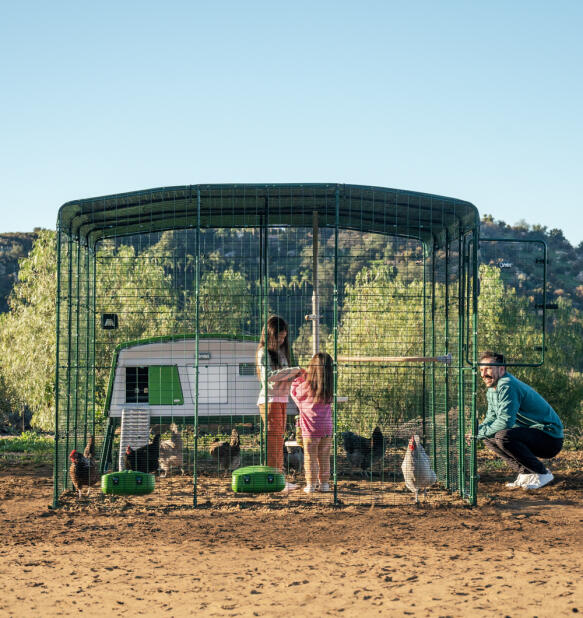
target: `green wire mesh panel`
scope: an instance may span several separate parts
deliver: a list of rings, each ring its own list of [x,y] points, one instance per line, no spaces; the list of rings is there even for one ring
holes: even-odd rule
[[[509,365],[540,365],[544,360],[544,347],[546,314],[557,306],[547,303],[546,274],[546,244],[542,241],[532,241],[501,239],[480,239],[481,264],[479,270],[480,291],[479,298],[480,329],[477,343],[480,351],[494,348],[504,354]]]
[[[145,453],[144,462],[155,460],[160,473],[154,493],[139,499],[150,505],[217,503],[250,500],[316,500],[325,502],[401,504],[414,499],[405,485],[401,465],[411,436],[419,435],[439,481],[428,490],[430,500],[475,499],[475,461],[463,438],[475,416],[470,353],[476,342],[470,339],[476,298],[478,211],[470,204],[454,199],[389,189],[342,185],[205,185],[153,190],[68,203],[60,209],[58,227],[57,379],[55,501],[71,499],[68,454],[72,448],[82,449],[91,434],[96,436],[101,472],[115,472],[141,456],[126,459],[126,451]],[[233,469],[265,464],[269,443],[257,408],[259,389],[254,353],[268,315],[279,315],[288,322],[292,363],[305,367],[316,349],[327,352],[335,359],[334,440],[331,456],[331,492],[306,495],[302,492],[242,497],[229,489]],[[287,480],[305,484],[302,453],[290,444],[282,461]],[[288,403],[285,439],[293,442],[295,404]]]

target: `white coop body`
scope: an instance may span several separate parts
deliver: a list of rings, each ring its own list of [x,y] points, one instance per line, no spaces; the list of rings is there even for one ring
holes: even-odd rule
[[[124,410],[137,409],[148,412],[150,417],[192,417],[195,413],[196,377],[196,339],[182,338],[159,341],[146,340],[121,345],[114,358],[113,381],[105,410],[110,417],[122,417]],[[255,367],[255,355],[258,341],[222,338],[200,338],[198,344],[198,417],[258,415],[257,400],[260,389]],[[295,404],[289,403],[288,414],[298,413]]]

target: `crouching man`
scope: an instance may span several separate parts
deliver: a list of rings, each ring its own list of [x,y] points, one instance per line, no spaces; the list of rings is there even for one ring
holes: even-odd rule
[[[553,480],[553,475],[537,457],[552,458],[560,452],[563,444],[563,425],[557,414],[544,398],[533,389],[506,371],[504,355],[486,350],[479,358],[481,377],[487,388],[487,399],[488,407],[485,419],[478,427],[477,439],[481,439],[488,448],[504,459],[519,476],[512,482],[506,484],[510,487],[522,487],[526,489],[539,489]]]

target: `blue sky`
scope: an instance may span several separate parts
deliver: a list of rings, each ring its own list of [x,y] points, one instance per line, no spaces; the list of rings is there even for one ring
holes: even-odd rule
[[[473,202],[480,211],[512,224],[520,220],[562,230],[573,245],[583,242],[583,155],[583,3],[579,0],[536,1],[377,1],[345,2],[165,1],[44,2],[23,0],[1,4],[0,23],[2,218],[0,232],[30,231],[36,226],[54,228],[59,207],[69,200],[161,186],[221,182],[334,182],[384,186],[452,196]]]

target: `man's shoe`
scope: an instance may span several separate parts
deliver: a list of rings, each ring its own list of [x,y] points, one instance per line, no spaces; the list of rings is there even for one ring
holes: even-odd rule
[[[319,487],[319,491],[322,492],[327,492],[331,491],[329,483],[322,483]]]
[[[309,494],[311,493],[315,493],[316,491],[316,487],[313,485],[307,484],[303,489],[304,492]]]
[[[534,490],[539,489],[551,482],[554,478],[553,474],[547,469],[546,473],[536,475],[532,475],[537,477],[523,487],[529,490]]]
[[[292,483],[286,482],[285,485],[284,490],[283,488],[282,493],[288,493],[290,492],[298,489],[298,485]]]
[[[522,487],[525,481],[530,478],[531,475],[529,474],[520,473],[514,481],[506,483],[506,487],[512,488],[521,487]]]

